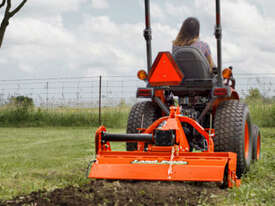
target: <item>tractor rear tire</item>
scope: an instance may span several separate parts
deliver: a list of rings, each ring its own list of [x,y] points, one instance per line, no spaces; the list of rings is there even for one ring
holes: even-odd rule
[[[253,142],[252,157],[253,161],[256,161],[260,159],[261,157],[261,136],[260,131],[257,125],[253,125]]]
[[[127,129],[127,133],[139,133],[138,127],[139,128],[146,128],[148,127],[156,120],[161,116],[161,112],[160,109],[157,104],[150,101],[144,101],[142,102],[137,102],[132,108],[128,117]],[[127,142],[126,145],[126,150],[128,151],[132,151],[137,150],[137,143],[135,142]]]
[[[233,152],[237,153],[237,176],[240,178],[249,168],[252,158],[252,136],[253,138],[252,130],[252,126],[249,111],[247,105],[236,100],[229,100],[221,103],[216,110],[214,122],[215,133],[214,142],[214,150],[217,152]]]

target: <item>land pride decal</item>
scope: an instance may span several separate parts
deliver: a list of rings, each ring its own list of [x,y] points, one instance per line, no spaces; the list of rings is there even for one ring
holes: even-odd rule
[[[189,163],[185,161],[170,161],[162,160],[164,161],[152,160],[153,161],[147,160],[135,160],[130,163],[132,164],[150,164],[165,165],[186,165]]]

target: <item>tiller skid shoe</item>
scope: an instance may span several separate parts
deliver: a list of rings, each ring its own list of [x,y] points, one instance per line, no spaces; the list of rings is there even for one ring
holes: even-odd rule
[[[104,179],[147,180],[174,181],[209,181],[220,182],[229,187],[240,186],[240,180],[236,177],[237,154],[230,152],[214,152],[214,142],[213,144],[214,133],[214,129],[205,129],[192,119],[181,115],[179,107],[170,107],[170,115],[159,119],[146,129],[141,129],[141,133],[137,134],[112,134],[106,133],[105,127],[101,126],[96,132],[95,140],[96,154],[96,159],[90,166],[88,178]],[[206,151],[200,152],[191,152],[189,143],[184,131],[182,124],[190,124],[200,135],[204,137],[207,144]],[[110,141],[116,141],[137,142],[137,151],[112,151],[110,145]]]

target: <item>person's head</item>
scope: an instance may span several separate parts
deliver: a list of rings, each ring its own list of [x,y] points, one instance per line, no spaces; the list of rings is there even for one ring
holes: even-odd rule
[[[199,20],[193,17],[189,17],[184,21],[180,30],[176,38],[173,43],[176,46],[188,46],[192,44],[197,38],[199,38],[200,29],[200,25]]]

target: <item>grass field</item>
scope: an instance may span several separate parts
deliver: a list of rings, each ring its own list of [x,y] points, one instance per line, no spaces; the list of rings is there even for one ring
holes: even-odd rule
[[[80,185],[88,182],[85,174],[89,161],[93,158],[94,144],[94,138],[95,128],[0,128],[0,199],[9,199],[17,195],[26,194],[40,189],[51,190],[69,185]],[[112,132],[117,132],[122,130],[111,129]]]
[[[66,107],[52,108],[50,109],[37,107],[33,108],[29,108],[14,106],[0,106],[0,127],[95,127],[99,126],[99,119],[98,108],[76,108]],[[110,128],[125,128],[127,123],[128,114],[131,107],[126,105],[123,105],[115,107],[103,107],[101,111],[101,123]]]
[[[227,204],[228,205],[274,205],[275,199],[275,128],[261,128],[262,138],[262,155],[261,160],[252,165],[249,172],[242,179],[242,184],[240,188],[235,188],[229,191],[229,193],[227,197],[221,205]]]
[[[5,105],[0,107],[0,127],[95,127],[99,126],[99,119],[98,108],[82,108],[60,107],[48,109],[47,108],[33,107],[29,108],[9,105]],[[247,102],[249,106],[250,112],[254,123],[261,127],[275,127],[275,105],[273,101],[269,102],[265,102],[261,100],[251,100]],[[111,128],[125,128],[127,124],[128,115],[130,111],[131,107],[130,105],[123,105],[125,104],[114,107],[103,107],[101,114],[101,121],[106,127]]]
[[[70,185],[78,186],[88,182],[85,175],[89,160],[93,159],[94,143],[93,144],[95,128],[75,128],[61,127],[59,128],[0,128],[0,199],[10,199],[18,195],[28,194],[33,191],[42,190],[52,190],[56,188],[61,188]],[[256,163],[242,180],[242,187],[227,191],[228,196],[217,196],[220,205],[272,205],[275,200],[275,132],[275,128],[263,128],[262,133],[263,138],[262,145],[262,160]],[[124,129],[112,129],[111,132],[124,132]],[[114,148],[124,148],[124,145],[116,144]]]

